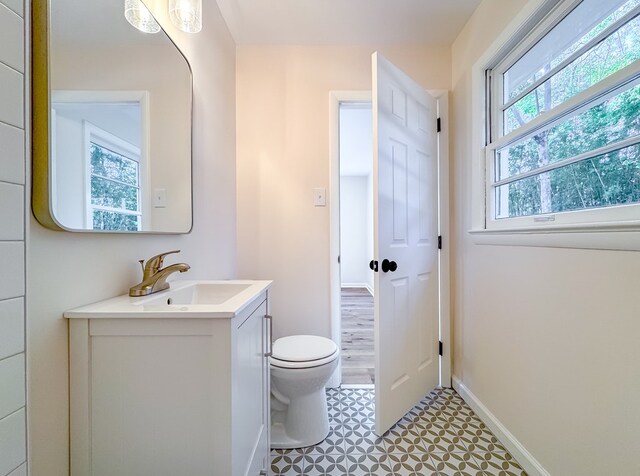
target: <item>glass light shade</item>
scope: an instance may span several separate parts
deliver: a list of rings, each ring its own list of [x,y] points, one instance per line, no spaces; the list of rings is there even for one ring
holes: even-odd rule
[[[130,24],[139,30],[146,33],[156,33],[160,31],[160,26],[150,12],[147,7],[143,4],[142,0],[124,0],[124,11],[125,17]]]
[[[183,31],[190,33],[198,33],[202,28],[202,0],[169,0],[169,15],[172,22],[175,26]]]

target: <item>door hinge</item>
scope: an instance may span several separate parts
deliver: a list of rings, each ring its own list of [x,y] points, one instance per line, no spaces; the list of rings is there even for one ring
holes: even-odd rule
[[[441,132],[441,119],[439,116],[437,119],[437,131],[438,133]]]
[[[341,258],[339,254],[337,260],[338,264],[342,263],[341,262]]]
[[[442,356],[443,354],[443,345],[442,341],[439,341],[439,356]]]
[[[442,236],[440,236],[442,235],[438,236],[438,249],[441,250],[442,248]]]

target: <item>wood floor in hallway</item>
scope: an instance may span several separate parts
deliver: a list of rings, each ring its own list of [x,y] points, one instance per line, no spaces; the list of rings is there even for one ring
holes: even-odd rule
[[[374,339],[374,300],[370,292],[365,288],[342,288],[341,293],[341,301],[342,329],[341,333],[342,347],[342,384],[373,384],[375,368]]]

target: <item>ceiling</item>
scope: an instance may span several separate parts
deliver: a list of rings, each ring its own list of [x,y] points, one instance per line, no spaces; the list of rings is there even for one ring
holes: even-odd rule
[[[452,43],[481,0],[265,0],[216,0],[235,42],[239,45],[329,45],[354,46],[427,45],[448,45]]]

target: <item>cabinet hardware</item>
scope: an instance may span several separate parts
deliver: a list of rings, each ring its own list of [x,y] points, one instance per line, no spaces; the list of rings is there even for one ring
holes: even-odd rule
[[[265,318],[268,322],[269,329],[268,336],[268,342],[269,348],[268,346],[269,351],[265,353],[265,357],[271,357],[273,353],[273,349],[272,334],[273,336],[272,327],[272,316],[270,315],[265,315]]]

